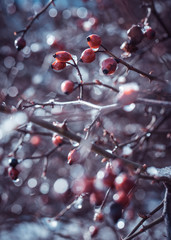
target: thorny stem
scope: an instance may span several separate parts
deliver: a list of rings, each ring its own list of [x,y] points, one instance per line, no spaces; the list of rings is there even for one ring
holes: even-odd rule
[[[87,82],[83,83],[84,87],[86,84],[86,86],[93,85],[98,86],[102,86],[110,89],[115,92],[119,93],[119,90],[109,85],[105,84],[104,85],[101,81],[97,80],[94,82]]]
[[[108,50],[106,47],[101,44],[101,47],[104,49],[106,53],[114,58],[120,63],[126,66],[128,70],[132,70],[132,71],[136,72],[152,81],[153,80],[160,80],[158,79],[157,78],[157,77],[150,74],[144,72],[134,67],[123,60],[119,58]]]
[[[48,3],[37,13],[33,16],[32,16],[30,21],[26,27],[25,28],[25,29],[18,31],[14,33],[15,35],[21,33],[23,34],[20,36],[24,37],[24,36],[31,27],[34,22],[40,15],[44,13],[49,6],[53,3],[54,3],[55,0],[50,0],[49,3]]]
[[[158,211],[163,207],[163,202],[161,202],[152,212],[147,215],[143,217],[144,218],[140,220],[140,221],[134,228],[123,240],[128,240],[128,236],[129,237],[134,234],[143,223]]]
[[[85,141],[83,138],[73,133],[67,129],[67,130],[63,128],[57,127],[59,126],[54,126],[50,123],[41,119],[32,116],[31,118],[30,116],[30,121],[49,130],[56,132],[62,135],[63,136],[68,138],[79,143]],[[91,150],[97,153],[98,154],[110,159],[110,158],[113,159],[119,157],[105,150],[99,146],[94,143],[92,143]],[[120,157],[120,159],[122,159],[125,164],[130,165],[136,168],[141,167],[141,164],[136,163],[127,159]]]

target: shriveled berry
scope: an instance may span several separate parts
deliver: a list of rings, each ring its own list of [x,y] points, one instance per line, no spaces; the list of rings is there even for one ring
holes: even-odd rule
[[[75,163],[79,162],[80,158],[80,154],[78,150],[76,149],[74,149],[70,151],[68,155],[68,164],[71,165],[74,163]]]
[[[61,85],[61,91],[66,94],[69,94],[73,92],[74,88],[74,82],[70,81],[71,80],[68,80],[64,81]]]
[[[110,75],[114,73],[116,69],[117,65],[117,63],[115,59],[111,57],[108,58],[104,60],[103,61],[101,65],[102,70],[105,75]]]
[[[16,158],[12,158],[10,159],[9,160],[9,165],[14,168],[18,165],[18,160]]]
[[[130,201],[129,198],[125,192],[123,191],[119,191],[113,195],[113,200],[118,203],[122,205],[123,209],[124,207],[125,209],[126,205],[127,207]]]
[[[155,38],[156,33],[155,30],[154,31],[151,27],[147,27],[149,28],[145,29],[145,34],[144,32],[145,37],[151,40]]]
[[[96,49],[100,47],[102,40],[101,42],[101,37],[95,34],[91,34],[93,35],[89,35],[87,38],[87,42],[90,48]]]
[[[127,175],[129,174],[124,173],[122,173],[118,175],[115,180],[115,186],[116,190],[120,191],[121,190],[125,191],[125,193],[127,193],[132,189],[134,185],[134,181]]]
[[[91,48],[87,48],[89,49],[85,49],[82,53],[81,56],[80,61],[86,63],[90,63],[94,61],[95,59],[95,53]]]
[[[131,39],[132,43],[136,44],[134,45],[138,44],[142,41],[143,37],[143,33],[140,26],[136,25],[133,25],[127,32],[128,37]]]
[[[63,137],[59,136],[58,134],[54,133],[52,139],[53,144],[56,146],[60,146],[63,142]]]
[[[55,59],[61,62],[67,62],[71,60],[72,58],[71,54],[69,52],[65,51],[60,51],[56,52],[53,56],[55,58],[57,58]]]
[[[19,173],[21,173],[15,168],[11,167],[8,169],[8,173],[9,177],[11,177],[12,180],[17,180],[18,178]]]
[[[58,71],[64,69],[66,67],[66,63],[64,62],[60,62],[57,60],[55,60],[51,65],[52,69]]]
[[[110,215],[114,223],[117,223],[118,221],[122,216],[122,208],[121,204],[120,204],[116,202],[115,202],[111,204],[110,209]]]
[[[17,37],[19,38],[15,39],[14,44],[17,50],[19,51],[23,49],[26,45],[26,42],[24,38],[22,37]]]
[[[131,53],[137,51],[138,48],[136,46],[132,41],[126,41],[121,45],[120,49],[127,53]]]

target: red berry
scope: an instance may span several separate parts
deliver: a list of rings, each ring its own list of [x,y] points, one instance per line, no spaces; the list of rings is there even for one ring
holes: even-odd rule
[[[129,204],[129,200],[130,201],[128,196],[127,195],[124,191],[119,191],[113,195],[113,200],[118,203],[122,205],[123,209],[124,208]]]
[[[96,236],[99,230],[97,226],[93,226],[93,225],[89,227],[89,231],[91,235],[91,237],[92,237]]]
[[[100,211],[99,212],[95,212],[93,220],[96,221],[103,221],[104,217],[103,213]]]
[[[134,181],[131,179],[130,178],[126,173],[122,173],[118,175],[115,180],[115,187],[117,191],[123,190],[124,191],[127,193],[132,189],[134,185]]]
[[[71,60],[72,58],[71,54],[69,52],[63,51],[59,51],[57,52],[52,56],[55,58],[60,62],[67,62]]]
[[[57,60],[55,60],[51,65],[52,69],[56,70],[57,71],[64,69],[66,67],[66,63],[64,62],[60,62]]]
[[[103,184],[106,186],[110,187],[114,187],[114,181],[116,177],[116,175],[114,175],[111,168],[106,168],[99,170],[96,176],[98,177],[96,178],[102,180]]]
[[[20,173],[17,169],[12,167],[11,169],[11,166],[8,170],[8,171],[9,178],[10,176],[12,180],[17,180],[18,178],[19,173]]]
[[[66,94],[69,94],[73,92],[74,88],[74,82],[70,81],[71,80],[68,80],[64,81],[61,85],[61,91]]]
[[[145,37],[151,40],[154,39],[156,33],[155,32],[151,27],[147,27],[149,28],[145,29],[145,34],[144,32]]]
[[[56,146],[60,146],[63,142],[63,137],[59,136],[58,134],[54,133],[52,139],[53,144]]]
[[[140,43],[142,41],[143,37],[143,33],[140,26],[136,25],[133,25],[127,32],[128,37],[132,40],[130,41],[135,44],[135,45]]]
[[[86,49],[82,52],[80,60],[81,61],[85,63],[90,63],[94,61],[95,59],[95,53],[91,48],[87,48],[89,49]]]
[[[19,37],[15,40],[14,44],[17,50],[20,51],[21,50],[26,46],[26,42],[24,38],[23,37]]]
[[[31,144],[36,146],[40,144],[41,140],[39,136],[32,136],[30,140],[30,142]]]
[[[87,42],[90,48],[96,49],[100,47],[101,43],[101,39],[100,36],[99,36],[95,34],[91,34],[93,35],[89,35],[87,38]]]
[[[80,154],[77,149],[74,149],[70,151],[68,155],[68,164],[71,165],[71,164],[79,162],[80,158]]]
[[[110,75],[114,73],[116,69],[117,65],[117,63],[115,59],[111,57],[106,59],[102,62],[102,63],[101,65],[103,73],[107,75]]]
[[[72,186],[72,190],[75,194],[79,195],[83,193],[92,193],[94,190],[94,179],[92,178],[88,178],[84,177],[84,178],[77,179],[73,182]]]
[[[104,198],[104,193],[100,191],[96,191],[90,194],[90,196],[89,201],[90,199],[90,204],[93,205],[101,205],[102,202]]]

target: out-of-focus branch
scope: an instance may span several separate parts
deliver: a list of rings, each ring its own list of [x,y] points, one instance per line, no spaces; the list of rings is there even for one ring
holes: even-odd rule
[[[23,29],[19,31],[15,32],[14,31],[14,35],[16,35],[20,33],[22,33],[21,37],[22,36],[23,38],[26,33],[31,27],[34,22],[40,15],[44,13],[49,6],[54,3],[55,0],[50,0],[49,3],[48,3],[37,13],[33,16],[29,18],[31,19],[27,26]]]

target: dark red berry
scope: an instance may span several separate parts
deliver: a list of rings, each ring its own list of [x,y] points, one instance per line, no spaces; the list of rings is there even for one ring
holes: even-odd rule
[[[128,37],[132,40],[130,41],[135,44],[135,45],[140,43],[142,41],[143,37],[143,33],[140,26],[136,25],[133,25],[127,32]]]
[[[123,208],[127,207],[128,206],[130,201],[128,196],[127,195],[124,191],[119,191],[113,195],[113,200],[117,203],[121,204]]]
[[[10,159],[9,160],[9,165],[14,168],[18,165],[18,160],[16,158],[12,158]]]
[[[85,177],[83,178],[77,179],[73,182],[72,186],[72,190],[75,194],[79,195],[83,193],[87,193],[89,194],[93,192],[94,190],[94,178],[89,178]]]
[[[115,186],[116,190],[120,191],[121,190],[125,191],[125,193],[127,193],[132,189],[134,185],[134,181],[125,173],[122,173],[118,175],[115,180]]]
[[[98,206],[99,204],[100,206],[104,198],[104,193],[100,191],[94,191],[94,192],[90,194],[90,199],[89,197],[90,203],[90,204],[95,205],[97,205]]]
[[[99,212],[95,212],[93,220],[96,221],[101,222],[99,221],[103,221],[104,217],[103,213],[100,211]]]
[[[21,173],[15,168],[11,167],[8,169],[8,173],[9,177],[11,177],[12,180],[17,180],[18,178],[19,173]]]
[[[26,42],[24,38],[23,37],[19,37],[15,40],[14,44],[17,50],[20,51],[21,50],[26,46]]]
[[[116,69],[117,65],[117,63],[115,59],[111,57],[106,59],[102,62],[101,66],[102,70],[102,72],[106,75],[110,75],[114,73]]]

